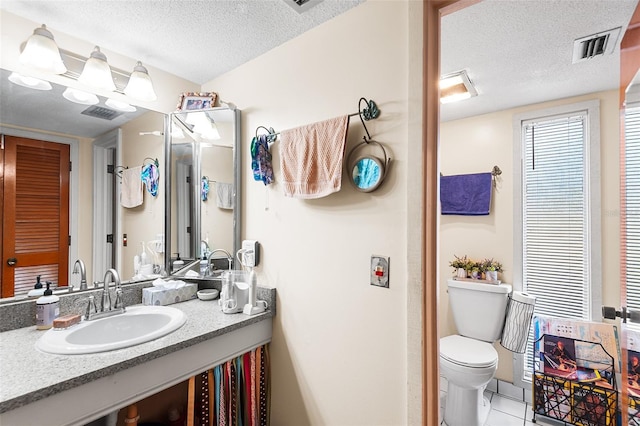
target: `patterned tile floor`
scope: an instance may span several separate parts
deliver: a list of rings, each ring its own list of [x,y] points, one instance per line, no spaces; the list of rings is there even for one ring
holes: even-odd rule
[[[489,391],[485,391],[485,395],[491,402],[491,410],[485,426],[554,426],[561,425],[564,423],[538,415],[536,418],[536,423],[532,423],[533,413],[531,404]],[[446,395],[446,382],[443,378],[441,381],[441,417],[443,412],[443,406]],[[442,420],[441,425],[447,426]]]

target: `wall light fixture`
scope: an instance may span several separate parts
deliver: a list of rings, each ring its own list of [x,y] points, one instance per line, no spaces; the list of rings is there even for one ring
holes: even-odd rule
[[[138,61],[130,73],[110,67],[105,56],[97,45],[88,59],[71,52],[58,48],[50,31],[43,25],[34,30],[34,34],[28,39],[19,58],[20,63],[25,66],[25,74],[31,68],[54,74],[62,74],[66,77],[76,80],[88,88],[93,88],[121,93],[133,99],[148,102],[157,100],[157,96],[147,69]],[[65,98],[77,102],[86,103],[88,97],[81,91],[70,91]],[[16,77],[14,83],[21,84]]]

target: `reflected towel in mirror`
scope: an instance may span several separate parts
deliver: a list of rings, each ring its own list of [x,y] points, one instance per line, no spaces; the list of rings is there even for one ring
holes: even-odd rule
[[[227,183],[216,182],[216,196],[217,207],[224,209],[233,209],[233,184]]]
[[[139,206],[143,203],[143,191],[141,175],[141,166],[124,169],[122,172],[122,183],[120,197],[121,205],[126,208],[133,208]]]

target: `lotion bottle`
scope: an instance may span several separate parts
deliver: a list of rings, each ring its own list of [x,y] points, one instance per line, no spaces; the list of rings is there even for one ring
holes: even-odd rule
[[[50,287],[51,282],[46,282],[46,289],[43,296],[39,297],[36,301],[36,329],[43,330],[50,329],[53,325],[53,320],[59,316],[59,297],[54,295]]]

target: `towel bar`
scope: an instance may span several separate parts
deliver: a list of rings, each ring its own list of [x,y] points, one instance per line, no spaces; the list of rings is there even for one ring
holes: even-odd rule
[[[349,114],[348,117],[359,116],[367,136],[363,136],[364,141],[368,143],[372,140],[364,121],[368,121],[379,117],[380,111],[376,103],[372,100],[368,100],[361,96],[358,106],[358,112]],[[267,131],[266,137],[268,143],[272,143],[276,141],[277,137],[281,132],[275,132],[272,126],[268,128],[261,125],[256,128],[255,136],[258,137],[258,132],[261,128]],[[362,101],[365,101],[365,108],[361,108]]]

